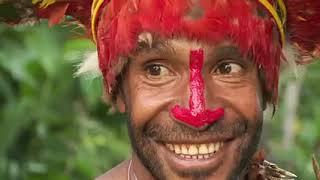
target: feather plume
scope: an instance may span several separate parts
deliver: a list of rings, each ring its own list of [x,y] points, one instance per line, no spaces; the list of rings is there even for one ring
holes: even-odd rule
[[[296,48],[300,51],[301,55],[299,63],[303,64],[311,62],[314,58],[320,57],[320,0],[288,0],[284,3],[286,3],[288,14],[287,25],[288,37],[292,44],[296,46]]]
[[[250,163],[249,169],[248,170],[248,174],[246,175],[246,179],[251,180],[293,180],[297,178],[298,177],[294,174],[288,171],[278,167],[276,164],[269,162],[265,160],[265,154],[263,150],[259,150],[261,151],[256,152]]]
[[[80,0],[76,1],[70,0],[45,0],[47,1],[42,1],[39,5],[39,1],[38,4],[37,13],[38,17],[43,18],[49,19],[50,25],[52,25],[60,23],[63,19],[65,15],[67,15],[71,16],[85,26],[87,31],[89,32],[91,30],[90,25],[91,12],[89,10],[91,6],[92,0]]]
[[[42,8],[46,8],[50,5],[56,2],[56,0],[32,0],[33,5],[34,4],[38,4],[39,2],[39,7]]]
[[[97,52],[95,50],[94,52],[90,52],[86,53],[84,60],[78,65],[77,66],[77,70],[75,74],[75,76],[84,76],[90,78],[95,78],[101,76],[101,73],[99,69]]]
[[[89,10],[91,6],[92,0],[31,0],[33,1],[27,0],[13,0],[0,4],[0,11],[2,6],[10,9],[10,13],[4,15],[3,17],[0,12],[0,20],[12,25],[20,24],[24,24],[30,21],[36,22],[40,19],[48,19],[50,26],[57,24],[63,21],[64,17],[67,15],[71,16],[81,24],[85,26],[88,32],[91,30],[90,25],[91,12]]]

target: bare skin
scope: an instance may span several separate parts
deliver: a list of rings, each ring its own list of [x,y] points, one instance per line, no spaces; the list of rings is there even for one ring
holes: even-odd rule
[[[115,179],[124,180],[128,179],[127,176],[127,172],[129,164],[129,162],[131,161],[128,160],[124,161],[117,166],[113,168],[104,174],[96,178],[96,180],[106,180]]]
[[[152,48],[140,51],[132,55],[122,85],[122,91],[119,95],[117,105],[119,110],[128,114],[129,118],[128,123],[133,152],[131,169],[129,173],[130,178],[134,180],[134,175],[139,179],[220,179],[236,179],[243,175],[251,157],[256,150],[260,135],[263,118],[263,110],[262,93],[257,68],[251,59],[245,58],[233,44],[226,42],[214,44],[179,39],[168,41],[165,46],[153,44]],[[223,118],[204,129],[192,128],[175,120],[170,113],[170,109],[175,105],[188,106],[190,94],[189,87],[189,60],[190,50],[203,49],[205,54],[202,74],[205,84],[205,103],[208,108],[224,107],[225,113]],[[173,151],[168,148],[168,144],[184,145],[188,146],[223,142],[219,151],[212,153],[208,159],[190,159],[179,156]],[[128,179],[129,161],[125,161],[102,176],[98,180],[113,179]]]

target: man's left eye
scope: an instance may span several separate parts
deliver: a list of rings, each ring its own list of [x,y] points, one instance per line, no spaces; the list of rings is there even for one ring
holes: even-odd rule
[[[219,75],[229,75],[238,74],[243,72],[243,67],[240,65],[236,63],[229,62],[225,62],[220,64],[214,69],[213,73]]]

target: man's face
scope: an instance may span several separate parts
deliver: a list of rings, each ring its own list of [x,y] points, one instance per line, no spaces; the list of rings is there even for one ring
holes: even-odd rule
[[[226,42],[211,44],[179,39],[160,43],[154,42],[152,48],[144,48],[133,55],[129,61],[122,85],[123,95],[119,101],[124,104],[129,117],[129,130],[131,141],[134,151],[144,165],[152,175],[158,179],[233,179],[243,172],[256,149],[258,144],[263,119],[262,96],[257,68],[252,60],[241,55],[240,51],[236,46]],[[206,109],[224,108],[224,113],[223,117],[206,128],[197,129],[178,122],[172,115],[171,110],[176,105],[189,108],[190,86],[190,51],[202,49],[204,64],[201,69],[201,73],[204,84],[204,95]]]

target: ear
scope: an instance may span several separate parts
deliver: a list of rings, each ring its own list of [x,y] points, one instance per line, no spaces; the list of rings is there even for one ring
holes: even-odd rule
[[[124,113],[126,111],[124,97],[120,92],[113,94],[106,91],[108,90],[104,90],[104,93],[102,97],[103,101],[108,105],[111,105],[110,110],[110,112],[114,112],[118,111],[122,113]],[[106,88],[105,86],[104,89]]]

